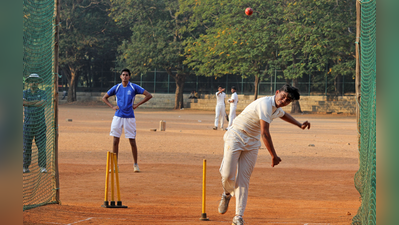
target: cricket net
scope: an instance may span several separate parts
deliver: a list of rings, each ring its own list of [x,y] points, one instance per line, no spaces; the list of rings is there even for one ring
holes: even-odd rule
[[[46,204],[57,202],[56,196],[57,184],[56,180],[55,161],[56,132],[57,128],[55,114],[56,108],[54,98],[55,87],[54,60],[55,15],[55,4],[54,0],[23,0],[23,106],[23,197],[23,210],[28,209]],[[28,78],[32,74],[36,74],[40,77],[35,76]]]
[[[361,74],[361,94],[359,123],[360,129],[359,162],[359,169],[355,176],[355,186],[361,196],[361,204],[356,215],[352,218],[352,224],[360,225],[361,224],[376,224],[376,0],[358,0],[361,5],[361,24],[360,47],[361,56],[360,60]]]

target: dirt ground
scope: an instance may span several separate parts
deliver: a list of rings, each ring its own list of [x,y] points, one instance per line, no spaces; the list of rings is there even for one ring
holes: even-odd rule
[[[217,209],[222,189],[218,170],[223,156],[223,136],[226,131],[212,130],[215,112],[186,110],[160,110],[136,109],[136,115],[140,173],[133,173],[133,161],[128,140],[122,136],[120,144],[119,166],[120,186],[123,205],[128,205],[128,209],[111,209],[103,208],[105,175],[106,151],[112,151],[112,138],[109,133],[113,112],[110,108],[100,105],[92,105],[65,104],[59,106],[59,160],[61,205],[49,205],[23,211],[23,224],[220,224],[230,224],[235,212],[235,198],[231,201],[228,212],[223,215],[218,214]],[[271,167],[271,159],[266,148],[262,145],[250,184],[248,202],[244,217],[246,224],[350,224],[360,205],[359,195],[354,186],[353,177],[358,168],[356,120],[354,116],[304,114],[306,115],[293,115],[300,121],[310,120],[312,129],[303,131],[277,118],[271,125],[271,133],[277,153],[283,160],[275,169]],[[206,212],[210,221],[200,221],[201,212],[202,166],[203,159],[207,160],[207,181]],[[158,129],[160,120],[166,120],[166,131],[150,131],[153,127]]]

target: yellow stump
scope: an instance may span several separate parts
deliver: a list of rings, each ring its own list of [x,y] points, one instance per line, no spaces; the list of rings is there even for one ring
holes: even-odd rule
[[[111,157],[110,161],[111,167],[111,203],[110,201],[111,206],[115,206],[114,195],[114,162],[113,157],[114,159],[113,154],[115,153],[111,153]]]
[[[119,170],[118,172],[117,160],[116,153],[114,153],[114,162],[116,162],[115,165],[115,174],[116,182],[117,194],[118,202],[121,202],[120,192],[119,185],[119,178],[118,174]]]
[[[108,190],[109,176],[109,172],[108,174],[109,169],[110,157],[110,152],[107,152],[107,156],[106,171],[106,177],[105,186],[105,190],[104,205],[108,205]]]
[[[106,176],[105,189],[105,194],[104,203],[101,207],[110,208],[127,208],[127,206],[123,206],[122,203],[120,195],[118,169],[118,165],[117,160],[116,153],[107,152]],[[116,185],[117,191],[117,195],[118,199],[117,204],[115,204],[114,197],[114,172],[115,174]],[[108,199],[109,179],[109,173],[111,173],[111,200],[110,205]]]
[[[209,221],[209,218],[207,218],[206,211],[206,159],[203,159],[203,174],[202,191],[202,212],[200,220],[205,221]]]

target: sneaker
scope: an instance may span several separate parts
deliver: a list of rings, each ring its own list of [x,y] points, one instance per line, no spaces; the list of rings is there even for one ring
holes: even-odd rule
[[[118,172],[119,173],[120,172],[119,169],[119,165],[117,166]],[[109,173],[111,173],[111,169],[109,169]],[[114,172],[115,174],[115,169]]]
[[[231,199],[231,195],[227,195],[223,193],[220,202],[218,209],[218,212],[221,214],[225,214],[227,212],[230,199]]]
[[[41,173],[47,173],[47,171],[45,167],[41,167],[40,170]]]
[[[133,165],[134,171],[135,172],[140,172],[139,166],[136,164]]]
[[[243,225],[244,223],[244,221],[242,217],[240,216],[236,216],[233,218],[232,225]]]
[[[23,168],[23,173],[29,173],[30,172],[29,168]]]
[[[213,130],[217,130],[217,127],[213,127]]]

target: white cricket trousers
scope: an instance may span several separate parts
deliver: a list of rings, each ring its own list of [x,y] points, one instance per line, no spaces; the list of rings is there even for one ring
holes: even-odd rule
[[[223,104],[217,104],[215,110],[216,115],[215,116],[215,122],[214,126],[217,127],[218,127],[219,123],[219,119],[221,124],[220,128],[223,129],[224,123],[225,109],[225,105]]]
[[[230,107],[229,117],[229,121],[228,125],[229,129],[232,125],[234,118],[235,120],[236,114],[236,107]]]
[[[232,127],[224,134],[224,154],[220,169],[220,173],[222,178],[222,185],[225,193],[229,193],[236,198],[236,215],[243,216],[246,206],[248,194],[249,181],[256,162],[259,148],[261,144],[260,140],[246,135],[243,131],[237,130]]]

